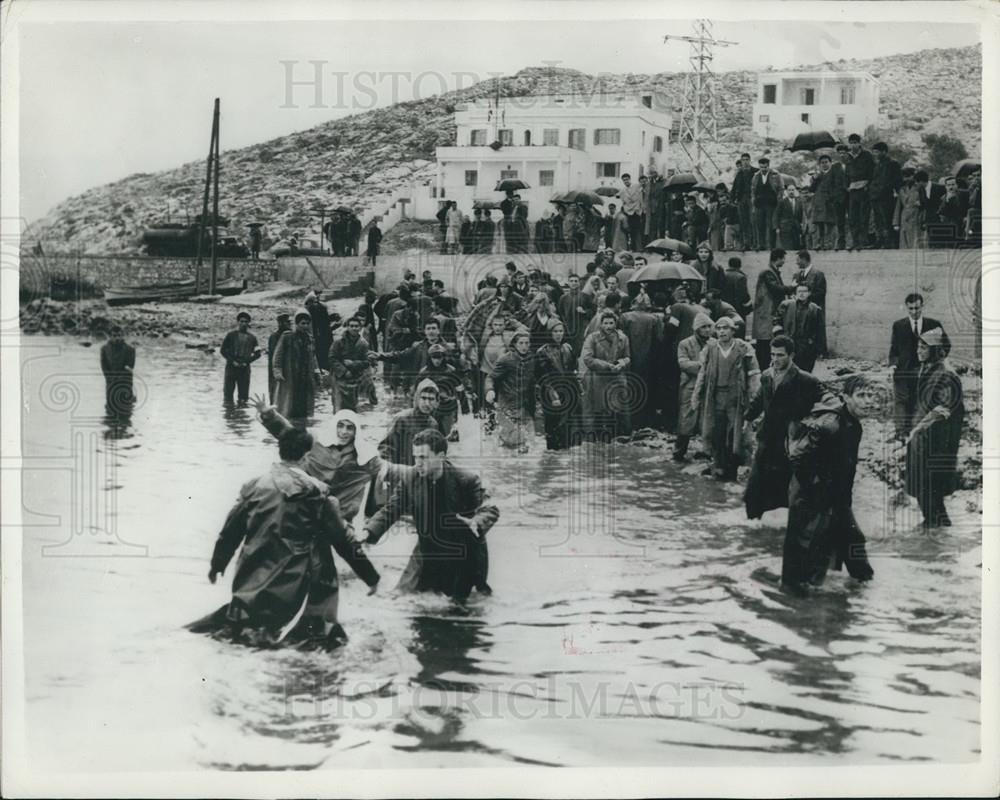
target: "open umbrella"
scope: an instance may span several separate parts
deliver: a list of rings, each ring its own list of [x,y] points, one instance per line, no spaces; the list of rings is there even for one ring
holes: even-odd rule
[[[955,177],[965,177],[977,171],[981,171],[981,161],[977,159],[965,159],[958,161],[955,165]]]
[[[505,179],[500,181],[496,184],[495,191],[502,192],[515,191],[532,188],[528,183],[520,179]]]
[[[699,183],[699,179],[692,173],[677,173],[669,178],[666,182],[665,186],[665,190],[669,192],[684,191],[689,191]]]
[[[595,194],[603,196],[612,197],[619,196],[620,190],[614,187],[608,186],[599,186],[594,191]]]
[[[565,193],[562,198],[562,202],[573,203],[578,203],[590,205],[603,205],[604,201],[602,197],[596,193],[583,190],[572,190]]]
[[[250,228],[254,228],[263,227],[265,223],[259,222],[251,222],[246,225],[246,227]]]
[[[717,192],[716,184],[706,180],[704,181],[700,181],[690,188],[694,191],[705,192]]]
[[[562,203],[567,202],[565,199],[565,192],[557,192],[550,198],[549,202],[556,203]]]
[[[676,239],[670,238],[660,238],[647,243],[644,248],[644,250],[657,252],[678,251],[687,256],[694,256],[694,249],[686,243]]]
[[[702,275],[692,266],[683,262],[662,261],[649,264],[636,270],[626,283],[639,283],[649,281],[672,280],[681,280],[704,281]]]
[[[474,209],[492,210],[497,208],[498,204],[494,201],[489,199],[474,199],[473,204]]]
[[[818,131],[811,131],[798,134],[793,141],[792,145],[787,148],[790,152],[805,151],[814,151],[818,149],[825,148],[835,147],[838,141],[828,132],[824,130]]]

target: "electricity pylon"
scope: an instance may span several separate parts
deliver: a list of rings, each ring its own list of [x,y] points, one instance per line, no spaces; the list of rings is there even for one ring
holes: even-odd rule
[[[712,22],[706,18],[693,21],[694,36],[665,35],[663,41],[676,40],[690,42],[689,60],[692,70],[686,75],[679,142],[692,163],[694,171],[702,177],[702,163],[706,157],[719,172],[719,167],[704,148],[704,142],[718,142],[718,130],[715,81],[712,65],[714,46],[731,46],[739,43],[714,38],[712,34]],[[685,142],[692,142],[694,149],[693,155]]]

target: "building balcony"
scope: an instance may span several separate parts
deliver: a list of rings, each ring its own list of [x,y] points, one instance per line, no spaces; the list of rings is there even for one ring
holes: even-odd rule
[[[552,145],[505,145],[496,150],[488,146],[468,145],[460,146],[437,146],[436,151],[437,162],[460,161],[511,161],[516,160],[541,161],[555,161],[571,159],[577,154],[583,153],[581,149]]]

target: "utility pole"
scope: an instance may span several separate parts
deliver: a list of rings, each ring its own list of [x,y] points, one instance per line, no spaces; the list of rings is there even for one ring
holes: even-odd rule
[[[213,120],[210,141],[210,149],[207,160],[205,186],[204,190],[202,210],[198,228],[197,256],[196,269],[196,292],[201,293],[201,277],[203,262],[202,253],[209,206],[209,199],[212,186],[212,180],[213,170],[216,160],[218,141],[219,113],[219,101],[217,97],[214,104]]]
[[[718,141],[715,77],[712,69],[713,51],[714,46],[731,46],[739,43],[715,39],[712,33],[712,22],[706,18],[693,21],[694,36],[682,36],[666,35],[663,41],[676,40],[690,42],[689,62],[692,70],[686,75],[679,142],[691,161],[695,172],[703,179],[702,168],[703,160],[707,159],[719,172],[719,168],[704,147],[704,143]],[[693,156],[686,146],[685,141],[690,141],[694,147]]]
[[[213,125],[215,132],[215,140],[213,210],[211,253],[210,295],[216,295],[218,248],[219,197],[219,146],[220,106],[219,99],[215,98]]]

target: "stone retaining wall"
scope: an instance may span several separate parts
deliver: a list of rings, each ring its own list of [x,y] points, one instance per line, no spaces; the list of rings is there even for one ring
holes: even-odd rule
[[[42,256],[22,255],[20,265],[21,296],[32,298],[46,296],[51,279],[69,279],[101,289],[115,285],[146,285],[194,278],[196,274],[196,259],[136,256],[50,255]],[[277,267],[275,261],[255,261],[248,259],[218,259],[218,280],[233,277],[258,282],[274,281]],[[205,259],[202,274],[206,281],[211,268],[210,259]]]

